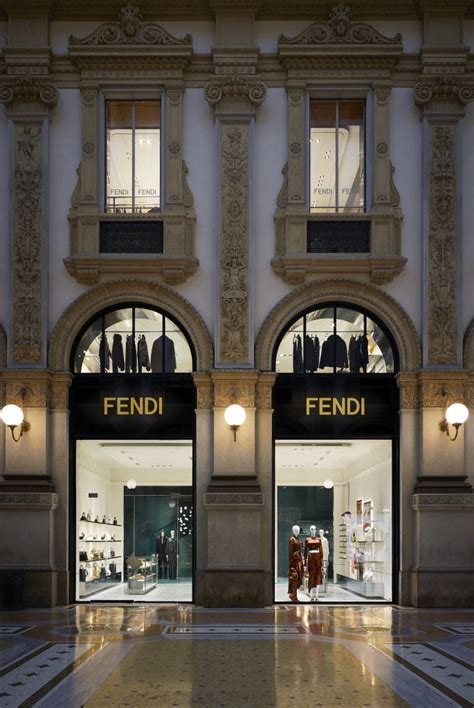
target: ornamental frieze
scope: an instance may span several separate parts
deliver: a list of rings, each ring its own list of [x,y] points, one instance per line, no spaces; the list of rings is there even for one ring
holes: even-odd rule
[[[42,251],[43,187],[42,156],[43,145],[42,126],[19,123],[15,125],[15,167],[13,245],[13,330],[12,347],[13,359],[18,362],[34,363],[41,361],[42,341]]]
[[[433,364],[457,364],[457,308],[456,285],[457,272],[456,259],[456,126],[452,124],[434,125],[431,129],[429,193],[428,258],[428,363]]]

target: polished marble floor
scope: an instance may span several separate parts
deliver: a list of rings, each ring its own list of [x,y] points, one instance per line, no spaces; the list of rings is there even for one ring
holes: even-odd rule
[[[279,605],[263,609],[213,610],[178,604],[140,604],[121,606],[87,604],[53,609],[0,613],[0,704],[1,708],[39,706],[49,708],[131,706],[141,707],[202,706],[206,708],[285,707],[292,705],[361,707],[410,706],[434,708],[474,705],[474,610],[420,610],[390,606]]]

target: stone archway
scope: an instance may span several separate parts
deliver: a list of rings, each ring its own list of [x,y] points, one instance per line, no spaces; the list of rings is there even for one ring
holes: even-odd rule
[[[195,308],[183,297],[171,288],[159,283],[133,280],[121,280],[104,283],[88,291],[75,300],[65,311],[58,321],[51,336],[48,359],[49,368],[53,371],[68,371],[71,351],[78,332],[95,314],[108,307],[126,302],[135,302],[165,310],[179,322],[189,335],[196,354],[196,371],[207,371],[213,366],[213,344],[206,324]]]
[[[464,341],[463,364],[464,368],[470,371],[474,371],[474,320],[471,321],[465,333]]]
[[[290,320],[310,306],[329,301],[343,301],[367,309],[380,319],[390,331],[398,348],[400,359],[400,370],[404,372],[416,372],[421,366],[421,346],[419,337],[411,319],[404,309],[389,295],[382,288],[359,281],[347,279],[330,279],[310,282],[296,288],[279,302],[268,315],[261,328],[256,341],[256,367],[267,371],[272,369],[272,356],[277,339]]]

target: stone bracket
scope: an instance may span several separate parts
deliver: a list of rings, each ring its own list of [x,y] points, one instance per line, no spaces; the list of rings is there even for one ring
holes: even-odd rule
[[[271,265],[275,273],[290,285],[298,285],[315,276],[326,274],[338,274],[342,275],[357,274],[365,274],[371,282],[381,285],[389,283],[401,273],[407,261],[405,257],[393,255],[361,254],[323,254],[286,255],[272,259]]]

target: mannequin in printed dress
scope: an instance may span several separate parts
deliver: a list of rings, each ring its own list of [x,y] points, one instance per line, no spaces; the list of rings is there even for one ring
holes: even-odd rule
[[[305,569],[308,573],[308,591],[312,601],[318,601],[319,587],[322,583],[323,547],[321,539],[317,534],[316,526],[312,525],[310,528],[310,536],[305,539],[304,554],[304,559]]]
[[[327,573],[329,561],[329,543],[324,530],[320,528],[319,535],[321,539],[323,551],[323,585],[327,579]]]
[[[301,551],[301,543],[299,539],[300,528],[297,524],[292,527],[292,535],[289,540],[289,556],[288,585],[288,594],[292,602],[298,602],[297,591],[301,585],[303,580],[303,561]]]

